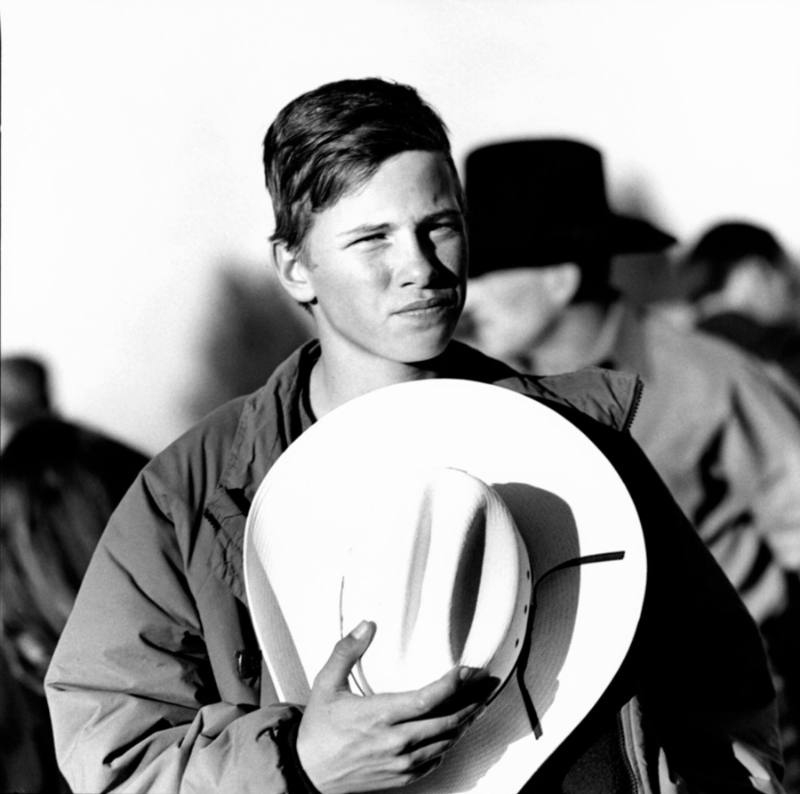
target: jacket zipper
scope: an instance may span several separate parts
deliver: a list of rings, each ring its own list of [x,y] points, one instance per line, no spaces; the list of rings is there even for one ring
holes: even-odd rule
[[[631,757],[633,750],[630,746],[623,722],[627,718],[628,710],[631,704],[627,703],[617,713],[616,718],[618,738],[624,765],[630,784],[629,791],[633,794],[644,794],[642,787],[639,784],[639,779],[634,768],[634,762]]]
[[[628,414],[624,423],[624,430],[629,431],[638,412],[640,405],[644,388],[644,384],[641,378],[637,377],[632,402]]]

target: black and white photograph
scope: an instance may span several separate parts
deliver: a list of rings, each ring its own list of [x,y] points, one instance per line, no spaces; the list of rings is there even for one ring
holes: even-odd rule
[[[140,0],[0,0],[0,794],[356,794],[399,790],[420,794],[800,794],[800,4],[795,0]]]

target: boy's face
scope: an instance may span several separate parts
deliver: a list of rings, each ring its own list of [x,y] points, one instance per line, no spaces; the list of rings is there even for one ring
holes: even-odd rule
[[[466,249],[463,217],[458,201],[458,184],[443,154],[423,151],[406,151],[386,160],[369,180],[325,210],[316,213],[298,256],[308,284],[308,296],[317,299],[312,308],[323,351],[365,360],[363,356],[405,363],[426,361],[440,354],[449,342],[464,303],[466,273]]]

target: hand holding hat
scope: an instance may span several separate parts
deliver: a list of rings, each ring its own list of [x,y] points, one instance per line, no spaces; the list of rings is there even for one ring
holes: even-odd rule
[[[317,676],[298,732],[297,753],[305,771],[317,789],[326,794],[378,790],[403,786],[423,776],[437,766],[446,752],[480,711],[482,700],[479,686],[471,688],[474,694],[465,704],[453,711],[445,706],[473,680],[471,668],[455,667],[437,680],[417,690],[364,697],[351,693],[347,677],[374,637],[375,624],[363,620],[356,629],[337,643],[328,661]]]
[[[466,472],[444,467],[398,483],[398,506],[380,530],[352,534],[340,592],[340,622],[348,624],[347,612],[374,616],[382,641],[369,648],[375,634],[375,623],[362,621],[351,634],[341,639],[315,680],[298,736],[297,751],[306,773],[318,789],[325,792],[369,791],[409,784],[432,770],[461,734],[477,710],[512,672],[525,634],[531,598],[530,573],[526,550],[508,509],[495,491]],[[361,696],[351,693],[349,676]],[[441,670],[444,674],[430,684],[430,677]]]

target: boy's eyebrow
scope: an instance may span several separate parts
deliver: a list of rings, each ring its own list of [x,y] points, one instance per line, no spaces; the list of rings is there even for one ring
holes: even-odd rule
[[[347,237],[385,232],[392,228],[392,224],[388,223],[383,223],[371,224],[367,223],[352,228],[338,234],[337,237]],[[443,220],[463,220],[463,214],[460,210],[448,208],[430,214],[426,216],[421,220],[420,225],[424,225]]]
[[[387,231],[391,228],[391,224],[387,223],[380,223],[378,224],[363,224],[338,234],[337,237],[346,237],[356,235],[367,234]]]
[[[423,219],[422,224],[431,223],[443,220],[451,221],[456,220],[463,220],[463,214],[459,209],[453,208],[448,208],[430,214]]]

